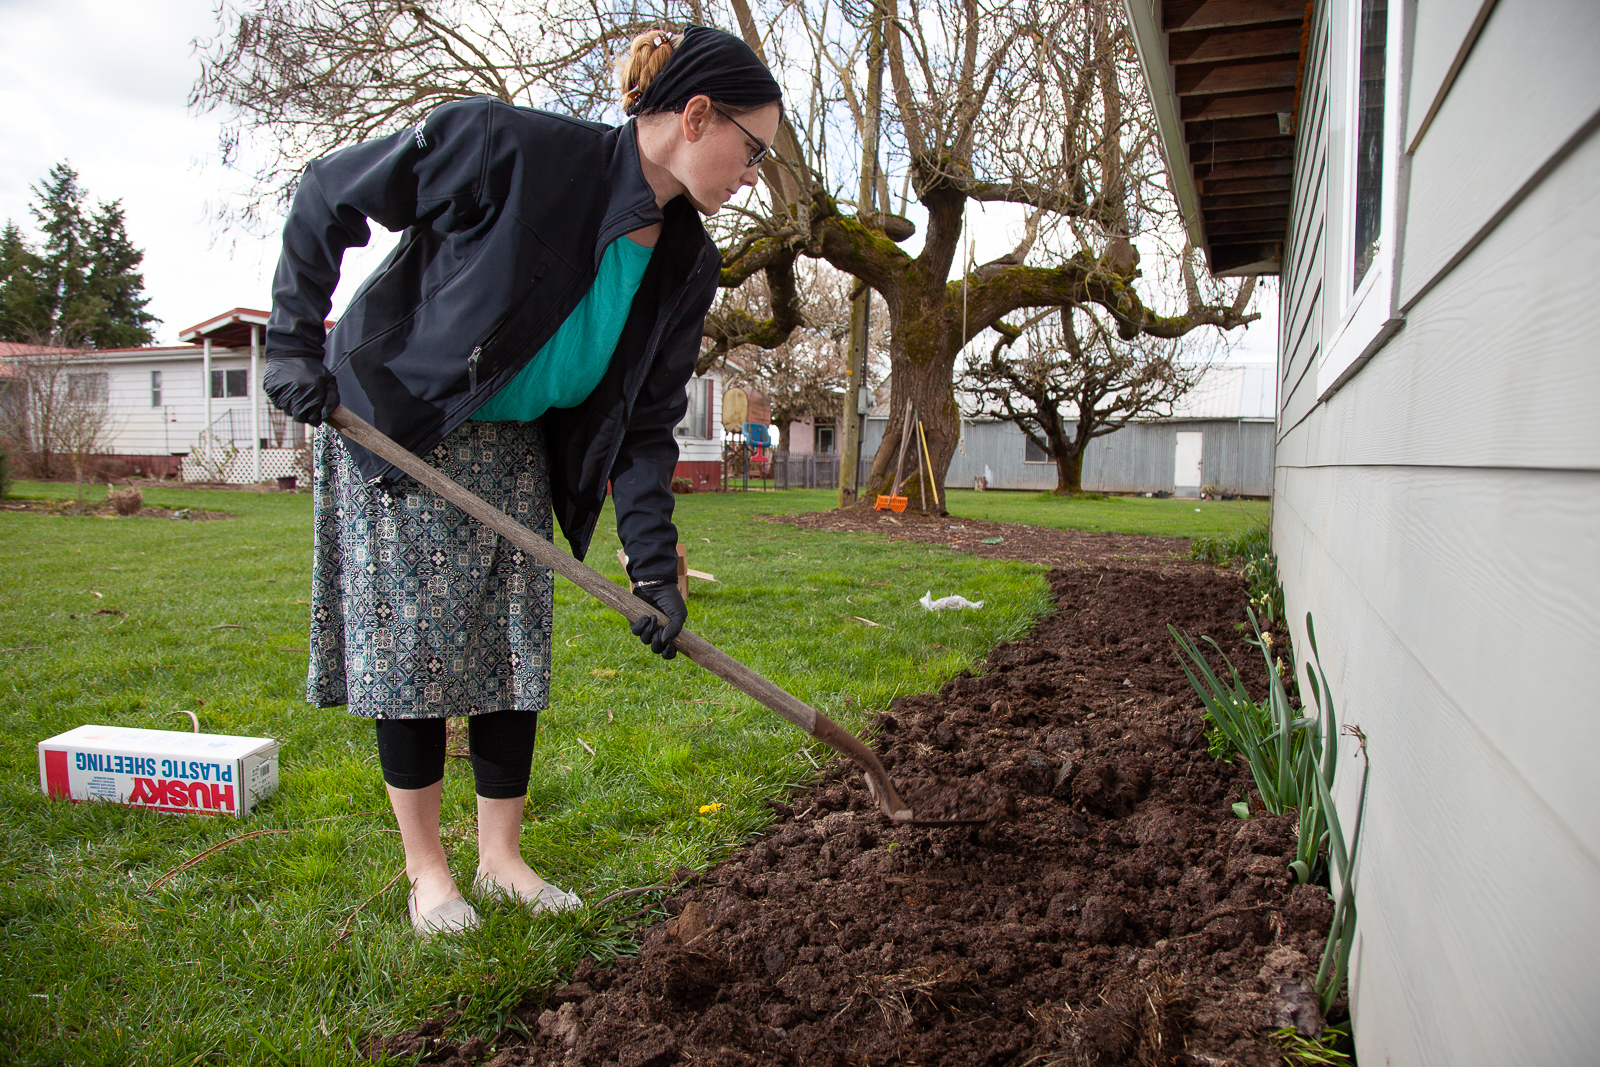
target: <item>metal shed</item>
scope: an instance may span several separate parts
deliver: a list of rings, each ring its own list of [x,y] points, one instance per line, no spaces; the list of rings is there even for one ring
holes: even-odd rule
[[[1265,363],[1219,364],[1178,404],[1170,418],[1132,423],[1092,442],[1085,458],[1082,483],[1084,490],[1121,493],[1169,492],[1193,497],[1204,486],[1243,496],[1270,496],[1273,478],[1276,389],[1272,364]],[[1019,428],[1010,422],[962,420],[961,440],[945,479],[945,485],[969,489],[982,476],[990,489],[1051,490],[1057,486],[1056,464],[1028,442]],[[873,456],[883,439],[888,418],[878,413],[868,416],[862,455]]]

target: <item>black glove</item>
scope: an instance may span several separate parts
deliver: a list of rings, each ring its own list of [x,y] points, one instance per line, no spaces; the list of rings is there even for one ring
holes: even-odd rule
[[[675,581],[671,578],[637,583],[633,587],[634,596],[646,602],[666,616],[667,621],[664,625],[652,614],[643,614],[631,623],[631,631],[655,653],[668,660],[675,658],[676,650],[671,644],[686,624],[688,614],[687,607]]]
[[[318,426],[339,406],[340,400],[335,377],[318,357],[310,356],[280,356],[267,359],[264,377],[264,387],[273,404],[299,422]]]

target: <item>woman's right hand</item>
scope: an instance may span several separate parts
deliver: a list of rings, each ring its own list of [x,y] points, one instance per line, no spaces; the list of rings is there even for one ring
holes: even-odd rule
[[[280,356],[267,359],[263,382],[265,390],[275,406],[287,413],[296,421],[319,426],[340,404],[336,379],[319,357]]]

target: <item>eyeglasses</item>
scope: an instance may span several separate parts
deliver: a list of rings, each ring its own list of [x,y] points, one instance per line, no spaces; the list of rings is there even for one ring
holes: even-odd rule
[[[765,159],[771,150],[769,145],[753,134],[726,111],[713,103],[712,107],[720,114],[731,122],[753,142],[759,147],[748,157],[746,167],[756,167]]]

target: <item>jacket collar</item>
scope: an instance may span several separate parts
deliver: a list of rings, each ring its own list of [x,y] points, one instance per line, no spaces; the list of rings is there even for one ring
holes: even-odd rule
[[[608,199],[607,209],[600,228],[594,253],[594,266],[597,271],[607,247],[620,236],[631,231],[663,220],[665,215],[655,201],[655,193],[643,175],[638,147],[636,120],[632,119],[615,129],[612,150],[605,177]]]

